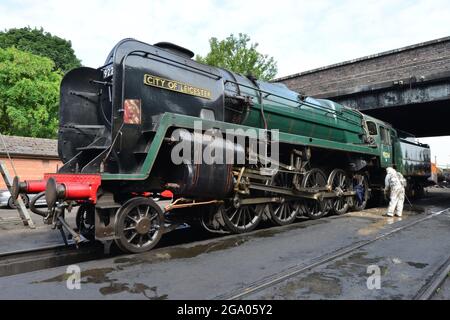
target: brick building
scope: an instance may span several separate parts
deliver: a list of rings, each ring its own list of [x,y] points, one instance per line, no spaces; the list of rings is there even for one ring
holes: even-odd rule
[[[42,179],[44,173],[51,172],[56,172],[58,165],[60,168],[62,164],[58,157],[57,148],[57,140],[25,137],[13,136],[3,136],[7,148],[14,163],[17,173],[21,180]],[[0,139],[0,160],[5,163],[11,177],[14,177],[14,172],[5,150],[4,143]],[[0,179],[0,189],[6,189],[3,179]]]

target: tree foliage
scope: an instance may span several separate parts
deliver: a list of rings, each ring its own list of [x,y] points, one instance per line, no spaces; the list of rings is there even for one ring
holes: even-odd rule
[[[54,71],[55,66],[54,62],[48,58],[39,56],[13,48],[0,49],[0,131],[4,134],[48,138],[56,137],[58,124],[59,87],[62,77],[62,73],[58,70]]]
[[[0,48],[14,47],[20,50],[49,58],[55,62],[55,66],[65,72],[67,72],[74,68],[82,66],[80,60],[76,57],[70,41],[52,35],[48,32],[44,32],[42,28],[38,29],[34,28],[26,27],[24,28],[13,28],[3,32],[0,32]]]
[[[257,51],[258,43],[250,43],[250,36],[240,33],[237,38],[232,34],[225,39],[220,41],[214,37],[209,40],[210,46],[210,52],[204,57],[197,55],[196,60],[202,63],[223,68],[246,75],[250,74],[255,77],[262,80],[270,80],[274,78],[277,73],[277,65],[273,57],[262,54]]]

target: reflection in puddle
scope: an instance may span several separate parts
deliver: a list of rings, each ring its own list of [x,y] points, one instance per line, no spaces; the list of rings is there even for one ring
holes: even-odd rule
[[[385,226],[394,224],[402,221],[406,219],[405,217],[396,217],[398,216],[391,217],[381,216],[377,216],[372,220],[376,220],[376,222],[372,223],[365,227],[358,230],[358,235],[366,236],[375,233],[379,231],[385,227]]]
[[[388,217],[389,218],[382,218],[375,222],[363,228],[358,230],[358,235],[361,235],[366,236],[377,232],[381,230],[384,226],[392,224],[396,221],[392,218]]]
[[[143,294],[147,299],[154,300],[161,300],[169,298],[166,294],[158,295],[157,287],[150,287],[141,283],[135,283],[132,285],[125,283],[118,282],[118,280],[110,277],[110,273],[114,271],[114,268],[95,268],[81,272],[81,284],[108,284],[100,288],[99,291],[102,295],[107,295],[125,292],[133,294]],[[66,273],[44,280],[32,282],[33,283],[41,283],[60,282],[67,281],[72,274]]]
[[[260,230],[254,233],[238,236],[231,236],[204,243],[178,247],[171,247],[130,256],[117,257],[113,262],[114,267],[89,269],[81,272],[81,283],[89,284],[107,284],[98,290],[103,295],[108,295],[126,292],[134,294],[141,294],[150,299],[168,299],[166,294],[161,295],[157,293],[157,287],[153,286],[148,286],[142,283],[136,283],[132,284],[120,282],[117,279],[111,278],[110,274],[115,271],[120,271],[135,266],[141,266],[147,264],[152,264],[173,259],[186,259],[195,257],[204,254],[228,249],[240,246],[250,240],[260,238],[267,238],[272,237],[280,233],[292,230],[320,224],[327,223],[327,220],[313,220],[303,224],[295,224],[285,227],[266,229]],[[65,273],[55,277],[33,283],[65,282],[71,274]]]
[[[144,295],[147,299],[154,300],[164,300],[168,298],[167,294],[162,295],[158,295],[156,286],[150,287],[144,284],[140,283],[135,283],[132,287],[128,284],[122,283],[111,282],[109,286],[100,288],[99,290],[102,295],[106,295],[115,294],[123,292],[127,292],[133,294],[140,294]]]
[[[327,298],[335,298],[342,294],[341,282],[339,278],[333,277],[316,272],[313,272],[306,277],[294,280],[291,280],[276,289],[276,294],[269,294],[263,297],[266,299],[297,299],[303,296],[309,297],[312,295],[318,295]]]
[[[103,283],[110,279],[105,275],[115,270],[112,268],[96,268],[88,270],[81,272],[81,283]],[[73,274],[65,273],[54,277],[39,281],[35,281],[31,283],[44,283],[59,282],[66,281]]]
[[[422,269],[429,265],[427,263],[411,262],[409,261],[405,263],[407,263],[407,264],[416,268],[421,269]]]

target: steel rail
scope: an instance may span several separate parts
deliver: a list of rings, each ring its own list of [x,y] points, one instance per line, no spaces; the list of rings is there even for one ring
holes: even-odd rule
[[[16,255],[23,254],[35,253],[42,252],[47,250],[63,248],[66,247],[65,244],[58,244],[56,245],[52,245],[39,247],[27,249],[16,250],[12,251],[2,252],[0,254],[0,261],[8,257],[12,257]],[[72,243],[68,245],[72,246]]]
[[[0,254],[0,277],[8,276],[18,274],[50,268],[97,259],[103,252],[100,246],[92,245],[86,246],[75,250],[73,245],[66,246],[64,245],[50,245],[52,246],[39,247],[30,249],[18,250],[6,252]]]
[[[212,299],[225,300],[235,300],[240,299],[260,291],[288,279],[296,276],[302,273],[344,256],[352,252],[377,241],[392,235],[398,232],[411,227],[417,224],[430,219],[443,213],[450,210],[449,208],[433,213],[423,218],[421,218],[404,225],[377,236],[371,239],[363,241],[359,243],[346,246],[337,250],[332,253],[328,253],[312,259],[310,264],[304,264],[296,265],[275,274],[256,281],[245,288],[241,288],[222,295],[217,296]]]
[[[435,295],[437,290],[443,284],[447,277],[450,272],[450,256],[433,274],[430,279],[430,280],[426,282],[424,286],[420,289],[413,299],[416,300],[429,300]]]

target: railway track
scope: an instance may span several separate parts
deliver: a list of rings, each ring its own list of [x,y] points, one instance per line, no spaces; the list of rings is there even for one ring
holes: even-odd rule
[[[101,246],[93,244],[75,249],[75,245],[64,246],[66,245],[54,245],[23,250],[19,250],[2,253],[0,255],[0,277],[8,276],[28,272],[44,269],[86,261],[101,257],[103,253],[103,250]]]
[[[72,264],[96,259],[104,257],[102,246],[98,245],[84,246],[76,250],[72,243],[69,247],[62,245],[57,245],[42,247],[26,250],[20,250],[3,253],[0,253],[0,277],[12,275]],[[415,220],[379,235],[371,239],[366,240],[341,248],[338,250],[315,258],[311,260],[306,264],[301,264],[293,266],[280,272],[259,280],[243,288],[242,287],[214,298],[224,300],[242,299],[262,290],[307,271],[339,258],[363,247],[434,217],[450,210],[450,207]],[[430,299],[445,279],[450,269],[450,258],[436,270],[426,283],[414,297],[415,299],[421,300]],[[171,244],[167,244],[162,248],[171,246]]]
[[[62,244],[38,247],[34,248],[0,253],[0,277],[13,275],[77,263],[84,262],[101,258],[109,258],[122,255],[126,254],[119,251],[115,248],[112,249],[109,255],[105,255],[102,244],[95,242],[84,243],[80,248],[76,249],[74,242],[69,242],[69,246]],[[186,237],[176,236],[171,238],[167,237],[158,248],[166,248],[184,243],[187,241],[198,241],[212,238],[217,235],[210,234],[208,235],[201,235],[194,237]]]
[[[429,300],[435,295],[437,291],[444,282],[450,272],[450,256],[433,274],[424,286],[419,291],[414,298],[414,300]]]
[[[242,299],[262,290],[270,287],[283,281],[297,276],[302,273],[349,254],[361,248],[392,235],[396,233],[439,215],[450,210],[450,208],[433,213],[425,217],[420,218],[370,239],[344,247],[336,251],[312,259],[309,263],[296,265],[282,271],[278,273],[259,280],[247,286],[222,295],[217,296],[213,299],[224,300],[233,300]],[[415,299],[430,299],[440,284],[444,281],[446,276],[450,270],[450,259],[436,271],[434,276],[424,286],[415,297]]]

